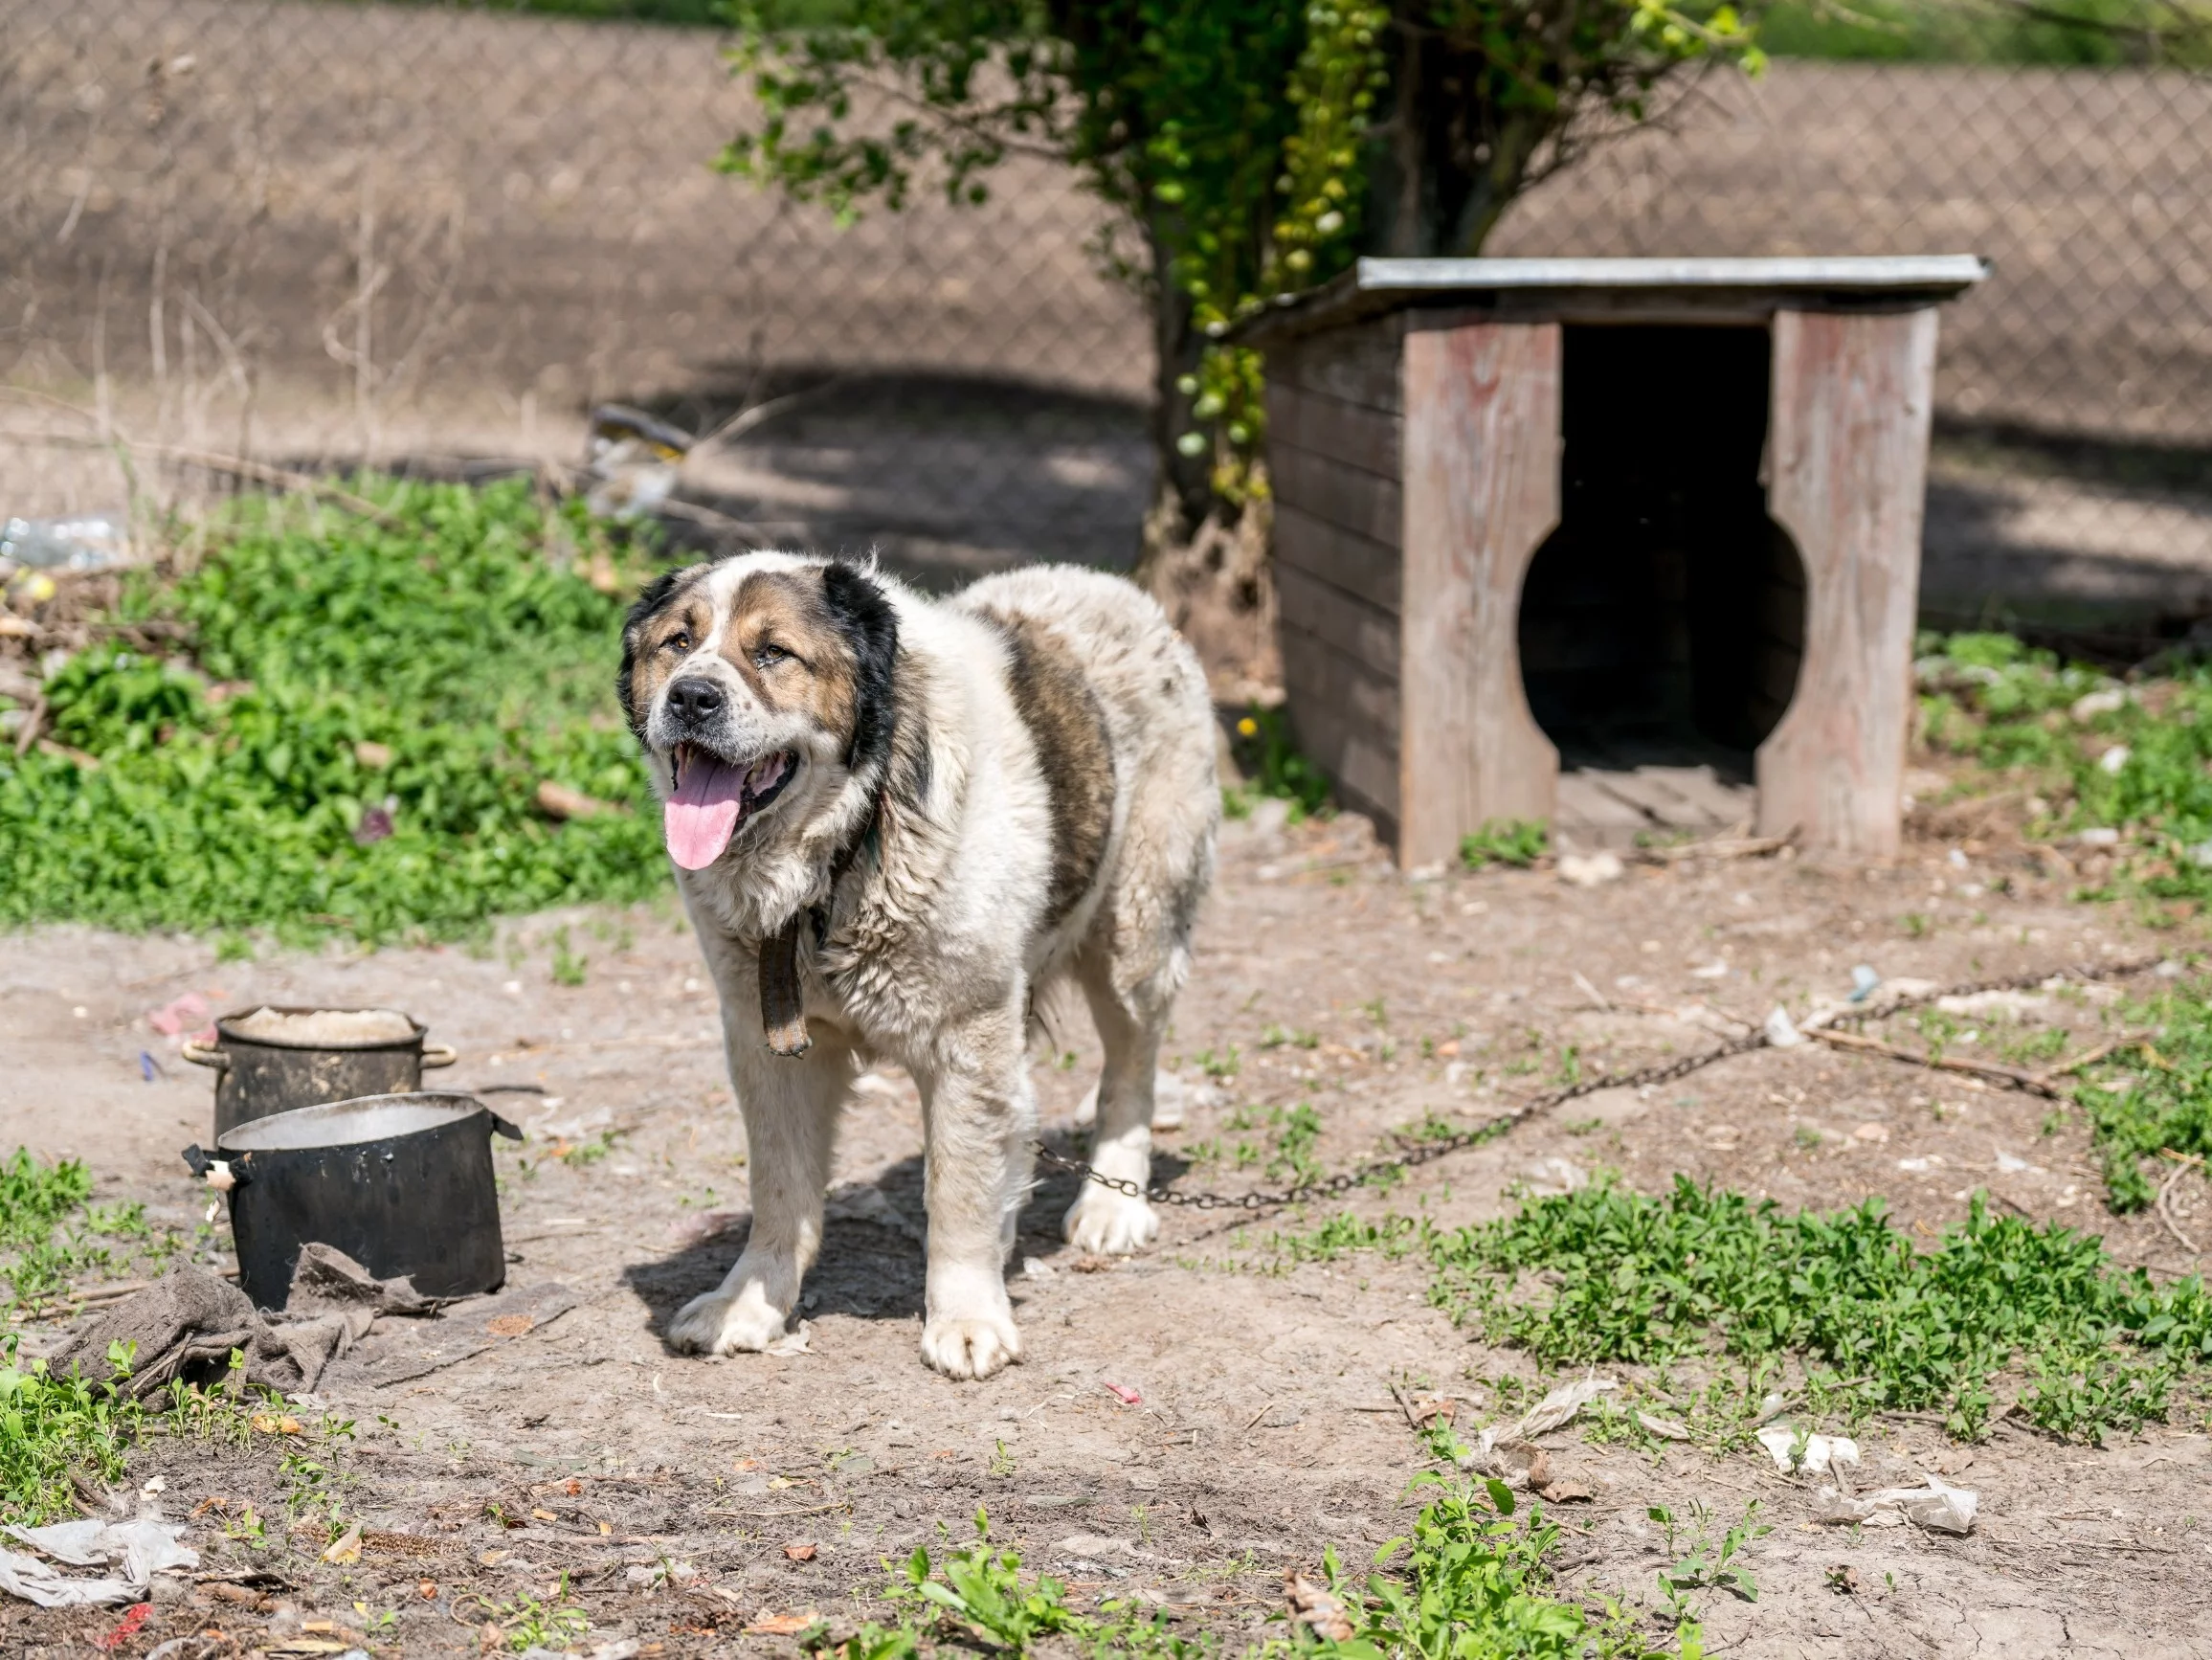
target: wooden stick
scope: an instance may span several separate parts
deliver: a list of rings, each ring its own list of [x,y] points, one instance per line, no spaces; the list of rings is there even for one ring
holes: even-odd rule
[[[2015,1068],[1917,1053],[1873,1039],[1826,1027],[1803,1028],[1803,1035],[1832,1046],[1874,1054],[1904,1063],[1982,1078],[2046,1098],[2059,1099],[2059,1091],[2043,1077]]]

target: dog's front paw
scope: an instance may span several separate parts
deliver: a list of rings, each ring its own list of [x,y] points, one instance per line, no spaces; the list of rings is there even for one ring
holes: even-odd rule
[[[1129,1255],[1151,1245],[1158,1235],[1158,1215],[1147,1200],[1088,1182],[1067,1213],[1063,1223],[1065,1238],[1079,1250],[1093,1255]]]
[[[760,1352],[785,1335],[784,1316],[756,1294],[716,1292],[698,1296],[682,1308],[668,1329],[668,1342],[679,1352],[728,1355],[743,1352]]]
[[[982,1380],[1021,1359],[1021,1339],[1010,1314],[978,1317],[939,1316],[927,1320],[922,1339],[922,1354],[927,1364],[954,1380]]]

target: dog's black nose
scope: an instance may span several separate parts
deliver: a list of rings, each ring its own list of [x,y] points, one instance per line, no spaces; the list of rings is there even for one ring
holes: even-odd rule
[[[693,724],[704,723],[723,711],[726,700],[724,690],[711,681],[699,678],[687,678],[672,683],[667,693],[668,709],[680,720]]]

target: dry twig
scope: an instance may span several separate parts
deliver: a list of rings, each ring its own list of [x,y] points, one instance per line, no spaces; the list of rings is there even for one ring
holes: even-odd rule
[[[1915,1052],[1881,1041],[1826,1027],[1806,1027],[1802,1035],[1832,1046],[1879,1055],[1905,1063],[1980,1078],[2047,1098],[2057,1099],[2060,1092],[2045,1077],[2016,1068]]]
[[[2202,1155],[2182,1155],[2171,1149],[2163,1149],[2162,1155],[2177,1160],[2177,1167],[2158,1187],[2154,1207],[2159,1221],[2178,1242],[2193,1256],[2199,1254],[2199,1247],[2179,1227],[2170,1209],[2170,1194],[2183,1176],[2193,1169],[2201,1168],[2204,1162]]]

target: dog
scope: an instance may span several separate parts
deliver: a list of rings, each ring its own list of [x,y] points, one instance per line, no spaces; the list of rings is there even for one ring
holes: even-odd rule
[[[753,1217],[748,1243],[720,1288],[681,1308],[667,1335],[680,1351],[760,1351],[782,1335],[819,1243],[836,1125],[861,1068],[889,1060],[909,1069],[925,1105],[927,1232],[924,1361],[954,1379],[985,1379],[1022,1355],[1003,1278],[1019,1209],[1031,1188],[1037,1110],[1027,1065],[1038,999],[1070,981],[1087,1003],[1105,1049],[1092,1161],[1100,1173],[1147,1186],[1156,1064],[1173,1000],[1190,971],[1192,928],[1212,878],[1220,801],[1211,703],[1201,666],[1156,604],[1126,579],[1072,567],[1036,567],[986,578],[947,601],[927,598],[866,564],[758,550],[661,575],[639,596],[624,627],[617,692],[662,800],[666,847],[720,999],[726,1056],[749,1140]],[[1131,1253],[1156,1238],[1158,1221],[1147,1200],[1086,1180],[1063,1223],[1066,1239],[1087,1254]]]

